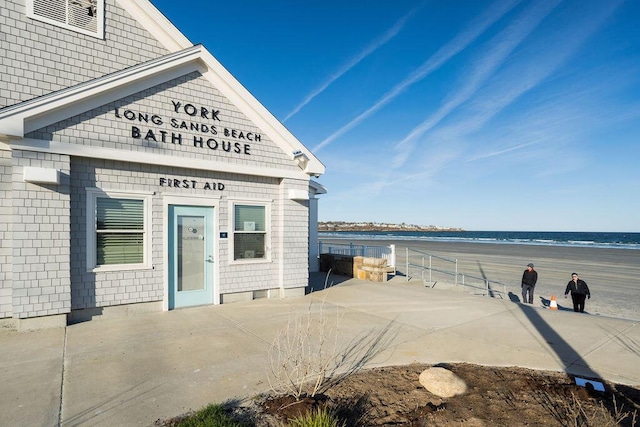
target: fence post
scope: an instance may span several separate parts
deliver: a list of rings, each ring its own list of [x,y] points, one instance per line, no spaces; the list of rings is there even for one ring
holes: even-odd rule
[[[389,257],[389,261],[390,261],[392,266],[393,266],[394,271],[393,273],[395,276],[397,268],[396,261],[396,246],[397,245],[393,244],[391,246],[390,244],[391,253]]]
[[[455,274],[454,285],[457,289],[458,279],[458,261],[459,260],[455,259]]]
[[[485,292],[486,290],[485,296],[489,297],[489,280],[485,280]]]
[[[432,257],[433,256],[429,255],[429,281],[431,285],[433,285],[432,274]]]
[[[407,281],[409,281],[409,249],[407,246],[406,251],[406,258],[405,256],[406,263],[406,267],[405,274],[407,278]]]

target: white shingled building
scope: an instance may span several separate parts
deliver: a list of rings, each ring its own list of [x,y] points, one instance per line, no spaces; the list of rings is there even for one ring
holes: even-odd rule
[[[63,325],[103,314],[146,310],[163,310],[260,298],[302,295],[308,283],[309,269],[317,270],[317,196],[326,190],[310,179],[324,173],[324,165],[245,89],[202,45],[192,45],[148,0],[4,0],[0,6],[0,246],[0,322],[22,329]]]

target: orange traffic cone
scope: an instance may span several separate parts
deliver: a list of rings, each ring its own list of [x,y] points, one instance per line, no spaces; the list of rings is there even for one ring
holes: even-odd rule
[[[557,296],[553,295],[551,297],[550,306],[549,304],[549,309],[554,310],[558,310],[558,306],[557,304],[556,297]]]

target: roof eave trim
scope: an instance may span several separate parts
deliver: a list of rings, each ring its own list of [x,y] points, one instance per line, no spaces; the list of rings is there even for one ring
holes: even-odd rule
[[[194,45],[164,16],[164,14],[150,2],[146,0],[116,0],[119,5],[124,9],[160,42],[165,48],[171,52],[179,51]]]
[[[86,82],[3,109],[0,113],[0,135],[6,135],[19,138],[30,132],[116,100],[128,95],[154,86],[193,71],[205,72],[205,66],[200,60],[205,47],[198,45],[179,52],[172,54],[141,64]]]
[[[310,190],[316,195],[327,194],[327,188],[321,184],[315,181],[311,180],[310,179],[309,184]]]

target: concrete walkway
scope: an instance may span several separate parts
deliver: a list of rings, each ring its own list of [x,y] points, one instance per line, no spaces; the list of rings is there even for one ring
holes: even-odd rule
[[[574,313],[565,309],[566,300],[559,301],[561,310],[555,311],[505,300],[469,295],[454,289],[445,290],[423,286],[422,282],[407,282],[397,277],[388,283],[380,284],[349,279],[328,289],[299,298],[267,300],[136,315],[118,319],[95,320],[66,327],[32,332],[0,331],[0,396],[0,425],[23,426],[149,426],[157,419],[171,417],[212,403],[253,396],[270,390],[266,370],[269,349],[278,333],[296,316],[324,316],[330,329],[338,326],[338,350],[349,355],[343,363],[342,369],[414,363],[464,362],[500,366],[516,366],[559,371],[631,385],[640,385],[640,327],[637,322]]]

